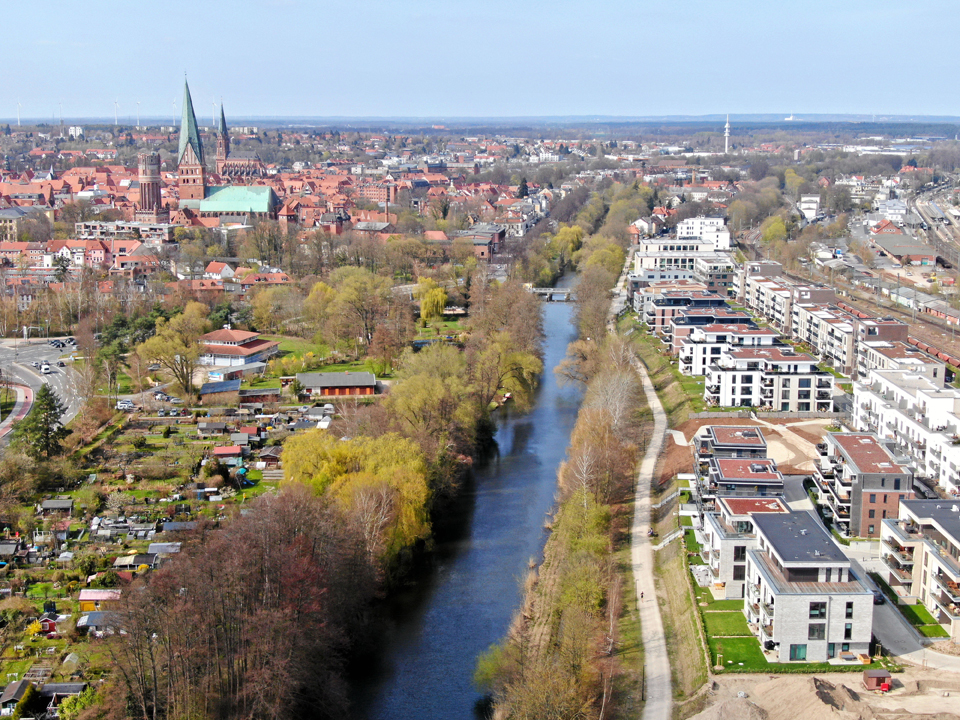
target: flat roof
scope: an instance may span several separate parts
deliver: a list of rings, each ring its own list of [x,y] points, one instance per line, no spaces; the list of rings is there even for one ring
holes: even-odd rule
[[[775,462],[768,458],[716,458],[712,461],[717,463],[720,470],[720,480],[728,481],[737,479],[753,481],[767,480],[772,481],[782,481],[782,475],[776,468]]]
[[[905,507],[922,523],[926,521],[934,523],[946,534],[951,536],[954,543],[960,544],[960,501],[930,500],[907,500],[901,499],[900,503],[901,507]]]
[[[786,514],[771,513],[767,514],[760,513],[753,517],[754,523],[783,562],[794,563],[848,562],[846,557],[823,527],[806,511]]]
[[[910,473],[909,469],[896,463],[892,454],[879,441],[878,437],[871,433],[831,433],[827,435],[841,450],[849,462],[853,464],[857,471],[865,473],[878,473],[905,474]]]
[[[735,498],[720,497],[716,500],[720,504],[726,506],[729,515],[737,516],[758,513],[791,513],[790,508],[779,498],[762,497],[750,498]]]
[[[707,426],[707,431],[717,445],[738,445],[754,447],[766,447],[766,441],[759,427],[755,426]]]

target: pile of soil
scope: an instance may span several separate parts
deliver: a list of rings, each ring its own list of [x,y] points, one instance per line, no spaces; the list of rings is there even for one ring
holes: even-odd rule
[[[953,656],[960,656],[960,644],[950,640],[937,642],[931,645],[931,649],[937,652]]]

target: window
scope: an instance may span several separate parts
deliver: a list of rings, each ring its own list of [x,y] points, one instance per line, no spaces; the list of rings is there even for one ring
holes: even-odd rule
[[[869,519],[874,519],[875,517],[875,510],[871,509],[870,511],[869,509],[868,515]]]
[[[721,348],[719,347],[712,347],[711,350],[711,355],[720,355],[721,353]]]
[[[848,643],[843,643],[841,646],[841,652],[849,652],[850,648],[850,644]]]
[[[876,494],[870,494],[869,497],[869,503],[873,504],[876,503]]]
[[[811,390],[799,390],[797,395],[798,399],[807,400],[811,398]]]
[[[852,619],[853,615],[854,603],[851,601],[846,603],[845,618],[848,619]]]
[[[734,546],[734,562],[745,562],[746,556],[746,546]]]
[[[881,478],[881,482],[880,483],[882,488],[885,487],[886,478]]]
[[[783,378],[781,382],[781,387],[784,388],[790,388],[791,386],[791,382],[790,378]]]
[[[811,602],[809,605],[809,618],[813,619],[816,618],[826,618],[826,602]]]
[[[788,402],[782,402],[781,405],[781,411],[788,412],[789,412],[790,408],[790,403]]]
[[[901,486],[901,479],[899,478],[895,478],[894,481],[894,489],[896,490],[900,490]]]
[[[782,390],[781,395],[781,399],[788,400],[790,396],[790,391],[788,390]]]
[[[792,644],[790,647],[790,661],[806,661],[806,651],[807,647],[805,644],[801,645],[796,645]]]
[[[745,580],[745,565],[735,565],[733,571],[733,580]]]
[[[798,388],[811,388],[811,378],[802,378],[798,380]]]
[[[797,412],[806,412],[810,410],[810,402],[798,402],[797,407]]]
[[[852,623],[846,623],[844,627],[844,640],[848,640],[852,639]]]
[[[885,519],[887,516],[887,510],[882,510],[882,519]]]
[[[873,525],[869,525],[868,530],[868,534],[873,534],[875,531],[875,526]]]
[[[825,623],[814,623],[808,625],[808,640],[825,640]]]

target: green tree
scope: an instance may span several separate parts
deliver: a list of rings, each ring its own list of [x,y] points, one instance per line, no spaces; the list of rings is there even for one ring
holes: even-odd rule
[[[761,226],[762,240],[764,243],[769,244],[786,240],[787,235],[786,226],[783,219],[777,215],[766,220]]]
[[[53,390],[45,382],[37,392],[31,412],[15,427],[14,441],[22,446],[27,454],[36,460],[53,457],[61,452],[61,442],[69,432],[62,426],[62,417],[67,409]]]
[[[527,181],[525,177],[522,177],[519,184],[517,194],[517,198],[524,198],[528,197],[529,193]]]
[[[447,302],[447,293],[443,288],[437,287],[430,290],[421,297],[420,304],[421,317],[428,321],[433,320],[442,316]]]
[[[156,334],[140,345],[137,351],[142,357],[152,359],[169,371],[186,394],[193,394],[193,377],[202,349],[199,337],[208,330],[207,316],[209,311],[205,305],[197,302],[189,302],[182,313],[168,320],[160,317],[156,322]]]

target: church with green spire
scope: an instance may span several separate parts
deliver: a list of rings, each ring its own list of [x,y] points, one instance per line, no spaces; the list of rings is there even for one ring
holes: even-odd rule
[[[193,106],[189,87],[185,79],[178,153],[178,183],[181,209],[191,211],[200,217],[244,217],[247,221],[258,218],[275,218],[279,200],[273,190],[269,186],[231,185],[208,187],[203,145]],[[222,106],[218,133],[216,167],[217,172],[230,169],[231,163],[238,164],[230,157],[229,138]],[[245,159],[237,159],[245,166],[251,164]],[[256,161],[262,170],[262,162]],[[252,172],[236,174],[256,174]]]

